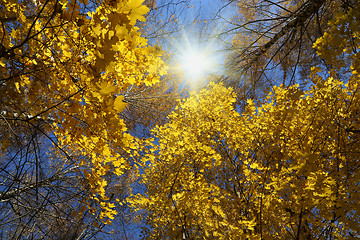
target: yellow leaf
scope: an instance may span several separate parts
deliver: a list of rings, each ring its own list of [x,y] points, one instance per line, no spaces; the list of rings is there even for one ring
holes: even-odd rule
[[[101,33],[101,29],[102,29],[100,24],[97,24],[94,28],[93,26],[93,30],[95,34],[99,36]]]
[[[131,11],[129,15],[130,23],[131,25],[135,25],[136,21],[137,20],[141,21],[145,21],[144,15],[149,11],[149,8],[143,5],[142,6],[143,0],[129,0],[128,5],[128,6]]]
[[[103,82],[99,85],[100,89],[100,94],[105,95],[112,93],[116,90],[116,86],[115,85],[111,85],[105,82]]]
[[[118,95],[114,102],[114,107],[118,112],[122,112],[127,104],[124,101],[123,103],[124,96],[122,95],[119,96]]]

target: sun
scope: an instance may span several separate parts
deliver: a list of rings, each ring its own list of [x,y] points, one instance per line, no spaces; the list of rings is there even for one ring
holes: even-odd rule
[[[179,44],[178,49],[179,50],[177,58],[177,62],[180,69],[184,74],[185,79],[193,83],[198,82],[204,79],[208,75],[215,72],[219,66],[218,61],[218,55],[214,46],[211,41],[200,42],[199,40],[190,38],[186,35],[185,39],[182,44]]]
[[[212,72],[213,69],[215,64],[210,54],[205,51],[206,50],[196,49],[189,49],[183,53],[180,59],[180,66],[181,68],[184,72],[186,77],[191,79],[194,80],[201,78],[207,74]]]
[[[171,46],[174,51],[172,57],[171,64],[175,73],[180,77],[179,80],[189,84],[193,88],[197,88],[205,84],[218,74],[221,75],[224,70],[225,53],[223,44],[217,36],[216,32],[211,31],[207,32],[206,28],[204,29],[199,26],[194,26],[194,28],[189,27],[187,30],[182,30],[177,37],[172,39]]]

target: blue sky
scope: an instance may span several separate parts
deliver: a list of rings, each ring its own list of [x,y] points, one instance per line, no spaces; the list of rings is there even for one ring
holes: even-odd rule
[[[225,31],[229,26],[228,22],[234,14],[234,5],[229,4],[221,0],[192,0],[188,1],[170,0],[157,0],[156,4],[158,7],[156,14],[162,13],[160,19],[168,23],[160,30],[164,31],[160,35],[161,40],[155,38],[151,40],[161,44],[161,47],[166,51],[172,54],[173,58],[173,63],[181,61],[185,57],[193,52],[205,52],[206,56],[214,62],[214,64],[207,64],[212,66],[212,73],[221,73],[222,67],[225,59],[227,44],[231,42],[231,37],[223,37],[219,38],[219,34]],[[176,21],[167,21],[173,16]],[[150,17],[147,21],[151,21]]]

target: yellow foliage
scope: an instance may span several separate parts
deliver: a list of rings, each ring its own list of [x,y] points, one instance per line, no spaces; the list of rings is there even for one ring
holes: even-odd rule
[[[314,83],[308,90],[301,90],[297,85],[289,87],[275,86],[267,96],[256,102],[248,99],[245,111],[240,114],[235,106],[236,96],[221,84],[211,83],[197,94],[193,93],[179,105],[168,118],[168,123],[153,129],[154,139],[145,145],[143,159],[139,165],[143,167],[142,183],[147,191],[132,197],[132,203],[135,209],[147,211],[146,222],[150,226],[147,237],[157,239],[180,239],[184,236],[190,239],[326,239],[335,236],[340,239],[352,239],[351,235],[360,232],[359,178],[360,124],[360,77],[359,73],[360,31],[360,11],[353,9],[346,13],[339,14],[338,18],[330,23],[330,30],[314,44],[320,55],[333,69],[329,74],[315,67],[311,76]],[[340,79],[336,73],[347,66],[348,73]],[[346,66],[341,60],[346,52]]]
[[[10,83],[0,87],[1,95],[6,96],[1,103],[1,109],[17,113],[22,119],[26,116],[36,116],[47,122],[50,118],[53,124],[46,124],[46,131],[57,138],[57,147],[63,150],[58,153],[68,155],[84,169],[85,184],[90,187],[91,198],[100,202],[107,202],[105,176],[110,170],[120,175],[128,165],[122,154],[130,151],[133,146],[133,138],[126,133],[127,128],[119,115],[126,105],[124,101],[124,91],[131,85],[142,85],[146,78],[146,85],[154,85],[167,70],[156,47],[149,46],[135,25],[137,21],[145,21],[144,16],[149,9],[142,5],[143,0],[122,0],[95,2],[88,6],[83,2],[62,0],[58,1],[36,1],[39,6],[30,1],[19,4],[17,0],[3,1],[0,11],[1,21],[0,33],[2,37],[0,71],[3,79],[11,79]],[[105,205],[101,216],[111,218],[115,213],[109,205]],[[7,141],[2,141],[1,148],[7,148]],[[32,121],[36,117],[26,120]]]

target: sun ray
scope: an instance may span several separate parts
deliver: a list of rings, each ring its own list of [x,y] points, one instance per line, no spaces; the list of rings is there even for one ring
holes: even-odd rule
[[[199,39],[201,38],[191,38],[186,34],[184,34],[182,44],[179,44],[178,49],[179,53],[177,58],[177,62],[180,69],[184,74],[186,81],[190,81],[192,83],[200,82],[202,80],[208,75],[213,73],[217,71],[219,64],[219,54],[212,41],[205,41],[201,39],[202,43]]]

